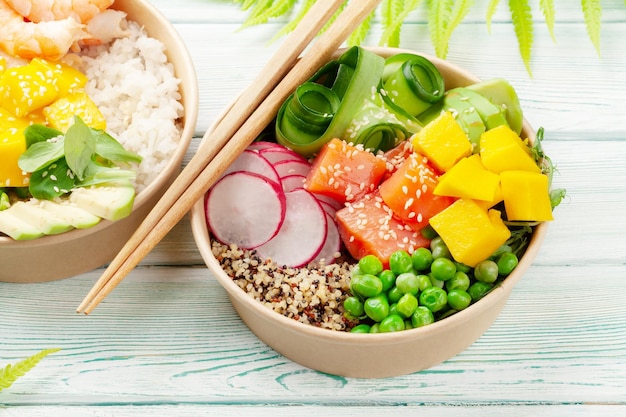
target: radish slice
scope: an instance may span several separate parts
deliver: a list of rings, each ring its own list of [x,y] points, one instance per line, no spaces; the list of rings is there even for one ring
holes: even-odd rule
[[[284,147],[281,145],[275,142],[265,141],[257,141],[252,143],[246,148],[249,150],[259,151],[264,149],[279,148],[283,149]]]
[[[288,192],[298,188],[303,188],[304,184],[305,176],[301,175],[288,175],[280,179],[283,187],[283,191]]]
[[[273,165],[276,171],[281,178],[285,177],[289,175],[302,175],[307,176],[311,169],[310,163],[301,161],[293,160],[284,160],[286,161],[281,161],[274,164]]]
[[[336,208],[327,202],[323,200],[320,200],[318,199],[324,211],[330,215],[333,219],[337,210]]]
[[[316,198],[309,192],[304,189],[296,189],[290,192],[285,193],[287,208],[283,224],[276,236],[266,243],[256,248],[258,255],[264,258],[270,258],[279,265],[294,267],[304,266],[313,260],[319,253],[325,242],[327,232],[326,215]]]
[[[326,213],[327,227],[327,231],[325,243],[317,256],[313,262],[318,263],[323,262],[327,265],[334,263],[336,259],[336,254],[340,252],[341,246],[341,238],[336,224],[332,215]]]
[[[322,194],[314,193],[314,194],[319,201],[324,202],[337,210],[341,209],[344,205],[340,202],[334,199],[333,198]]]
[[[250,150],[244,150],[226,170],[222,175],[224,176],[233,172],[241,172],[239,171],[254,173],[258,174],[280,184],[280,178],[277,172],[269,161],[257,152]]]
[[[308,163],[308,160],[299,154],[292,150],[284,147],[265,147],[267,148],[260,149],[259,153],[273,164],[283,161],[293,160],[309,164]]]
[[[207,194],[205,205],[207,223],[215,238],[226,244],[234,244],[243,249],[252,249],[267,242],[275,236],[281,228],[286,215],[286,200],[284,192],[279,184],[255,173],[238,171],[228,174],[215,183]]]

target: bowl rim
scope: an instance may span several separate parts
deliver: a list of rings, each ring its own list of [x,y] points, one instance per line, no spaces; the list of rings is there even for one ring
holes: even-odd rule
[[[166,47],[164,52],[175,71],[175,76],[179,81],[179,92],[182,97],[178,100],[183,106],[183,114],[178,120],[182,127],[175,150],[160,173],[143,189],[137,193],[133,205],[133,211],[154,197],[167,180],[180,166],[194,136],[199,112],[199,96],[197,75],[191,55],[183,39],[163,13],[147,0],[115,0],[110,9],[126,11],[130,20],[137,21],[137,16],[149,15],[152,20],[150,26],[158,26],[160,31],[149,30],[142,24],[148,35],[164,43],[163,34],[170,38],[168,43],[175,43],[177,47],[173,51],[172,47]],[[115,222],[103,218],[97,225],[84,229],[75,229],[56,235],[47,235],[31,240],[15,240],[7,236],[0,235],[0,246],[10,246],[11,248],[43,246],[65,241],[79,239],[99,232]],[[183,80],[188,80],[184,85]]]
[[[255,313],[271,321],[275,321],[286,329],[330,342],[350,344],[362,344],[364,335],[343,331],[335,331],[300,322],[270,309],[244,291],[225,273],[212,253],[210,236],[204,216],[205,195],[192,206],[190,218],[192,233],[199,251],[212,275],[228,293],[229,297],[234,298]],[[535,226],[528,246],[514,271],[504,279],[485,296],[465,309],[426,326],[396,332],[367,334],[367,345],[382,345],[403,343],[416,338],[427,337],[464,324],[480,313],[494,307],[503,297],[507,298],[512,290],[530,266],[539,251],[548,229],[548,222],[543,222]],[[406,52],[424,56],[445,72],[453,72],[471,83],[481,81],[477,77],[457,65],[430,55],[407,49],[383,47],[366,47],[364,48],[385,57],[393,54]],[[525,118],[523,124],[523,131],[532,143],[535,139],[535,132]],[[340,55],[347,48],[341,48],[333,55],[333,59]],[[209,133],[223,116],[223,114],[209,127]]]

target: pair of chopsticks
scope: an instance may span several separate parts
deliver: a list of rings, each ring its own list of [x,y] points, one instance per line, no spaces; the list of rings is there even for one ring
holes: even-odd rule
[[[283,101],[301,84],[312,76],[318,68],[329,60],[333,54],[357,27],[377,6],[381,0],[352,0],[313,45],[308,46],[345,1],[341,0],[320,0],[315,2],[307,14],[276,52],[254,81],[239,97],[215,128],[206,134],[198,151],[164,194],[110,264],[78,307],[76,312],[89,314],[163,238],[184,216],[217,180],[225,170],[262,131],[273,118]],[[298,59],[307,47],[306,54]]]

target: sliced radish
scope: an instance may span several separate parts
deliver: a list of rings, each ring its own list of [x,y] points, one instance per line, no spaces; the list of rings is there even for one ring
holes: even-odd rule
[[[259,151],[263,149],[278,148],[284,148],[283,146],[275,142],[265,141],[257,141],[252,143],[246,148],[249,150]]]
[[[310,172],[311,168],[310,163],[301,161],[293,160],[284,160],[286,161],[281,161],[274,164],[273,165],[276,171],[281,178],[285,177],[289,175],[302,175],[306,176]]]
[[[325,194],[314,193],[317,199],[329,205],[337,210],[343,208],[343,204],[340,202],[336,200],[331,197],[324,195]]]
[[[284,192],[279,184],[255,173],[237,171],[223,177],[213,185],[207,194],[205,205],[207,223],[215,238],[226,244],[235,244],[242,249],[250,249],[266,243],[276,235],[284,222],[286,211],[286,200]]]
[[[338,209],[334,206],[323,200],[320,200],[318,199],[324,211],[330,215],[334,220],[334,216],[337,210]]]
[[[278,264],[293,267],[298,267],[308,264],[318,255],[325,242],[327,232],[326,215],[318,201],[311,193],[304,189],[296,189],[285,194],[287,206],[284,222],[279,231],[273,238],[266,243],[256,248],[258,255],[264,258],[270,258]]]
[[[255,173],[265,177],[277,183],[280,183],[280,177],[271,163],[259,153],[251,150],[244,150],[226,170],[222,175],[224,176],[233,172],[239,172],[239,171]]]
[[[341,238],[336,224],[332,215],[326,213],[327,225],[327,230],[326,239],[319,253],[313,262],[319,264],[322,260],[327,265],[334,263],[336,259],[335,255],[341,250]]]
[[[298,188],[303,188],[305,177],[306,176],[294,174],[296,175],[288,175],[280,179],[283,186],[283,191],[288,192]]]
[[[308,164],[308,160],[299,154],[292,150],[288,148],[284,147],[267,147],[259,150],[260,154],[274,164],[282,161],[293,160],[303,162]]]

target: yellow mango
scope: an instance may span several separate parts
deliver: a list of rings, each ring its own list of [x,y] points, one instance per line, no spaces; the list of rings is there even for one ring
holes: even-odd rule
[[[503,197],[506,214],[509,220],[518,221],[548,221],[553,220],[553,217],[549,194],[549,179],[545,174],[523,171],[504,171],[500,176]]]
[[[49,126],[64,132],[73,124],[75,114],[80,117],[86,125],[96,129],[100,129],[104,130],[106,127],[106,122],[102,114],[96,105],[84,91],[80,91],[60,98],[53,103],[43,109],[43,113]]]
[[[0,77],[0,101],[5,108],[16,116],[21,117],[35,110],[43,107],[53,102],[58,97],[58,90],[55,84],[54,79],[46,77],[44,73],[34,65],[28,64],[27,65],[9,68],[4,71]]]
[[[528,146],[522,140],[508,125],[501,125],[485,132],[481,135],[480,142],[480,153],[483,165],[489,170],[498,174],[504,171],[511,170],[521,170],[540,173],[540,169],[534,160],[530,155]]]
[[[21,170],[18,166],[17,162],[20,155],[26,151],[26,145],[23,130],[29,123],[26,119],[14,117],[10,112],[0,107],[0,187],[20,187],[28,185],[29,175]]]
[[[421,130],[413,135],[411,141],[415,151],[426,156],[433,165],[442,172],[446,172],[462,158],[472,154],[472,146],[466,134],[450,112],[443,112],[442,114],[422,128]]]
[[[0,57],[0,75],[6,70],[7,66],[7,62],[5,58],[4,57]]]
[[[500,202],[503,201],[502,189],[499,181],[497,186],[495,194],[493,199],[489,201],[479,200],[474,200],[479,206],[485,208],[483,209],[488,209],[494,206]]]
[[[510,238],[510,231],[503,222],[499,210],[487,210],[479,206],[475,201],[468,199],[459,199],[450,206],[430,219],[430,224],[443,240],[449,249],[451,254],[456,261],[469,266],[474,267],[480,262],[486,259]]]
[[[48,78],[53,79],[58,90],[58,96],[61,97],[76,92],[84,87],[88,80],[86,75],[77,69],[64,63],[50,61],[40,58],[34,58],[29,65],[31,65],[39,70]]]
[[[434,194],[439,195],[480,200],[492,202],[495,199],[500,180],[498,174],[488,171],[482,164],[480,155],[475,154],[468,157],[463,158],[459,161],[443,175],[439,177],[438,183],[434,190]]]

